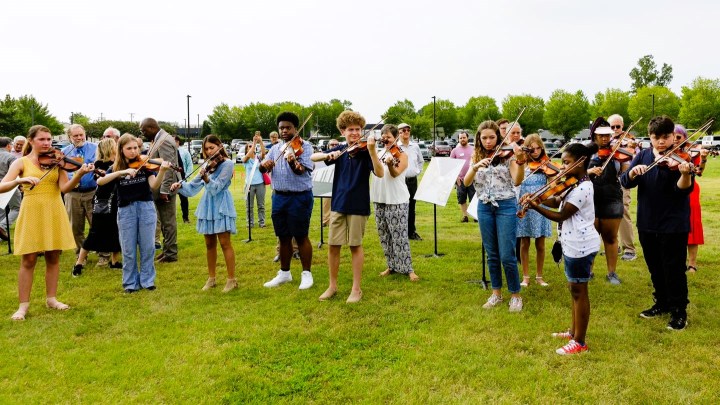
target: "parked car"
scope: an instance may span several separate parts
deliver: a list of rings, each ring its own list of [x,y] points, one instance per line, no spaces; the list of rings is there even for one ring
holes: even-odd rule
[[[707,149],[720,149],[720,136],[706,135],[708,136],[703,136],[702,141],[702,146]]]
[[[195,139],[190,141],[190,151],[192,160],[194,164],[197,164],[199,160],[201,157],[202,146],[203,140],[197,139]]]
[[[230,145],[230,149],[227,151],[238,151],[238,144],[243,141],[240,139],[232,139]]]
[[[421,155],[425,161],[430,161],[432,157],[427,145],[423,143],[418,143],[418,146],[420,150],[421,154]]]
[[[545,142],[544,145],[546,153],[547,156],[550,157],[554,155],[559,151],[559,147],[554,143],[556,142]],[[559,158],[559,156],[555,156],[555,158]]]
[[[447,141],[437,141],[428,147],[430,151],[432,156],[445,156],[449,157],[452,149]]]
[[[58,140],[60,141],[53,140],[52,142],[52,146],[53,148],[62,149],[67,146],[71,144],[70,142],[63,140]]]

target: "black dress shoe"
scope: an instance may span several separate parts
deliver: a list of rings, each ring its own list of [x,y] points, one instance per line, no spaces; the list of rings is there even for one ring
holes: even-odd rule
[[[128,289],[130,288],[126,289],[123,291],[127,294],[130,294],[138,292],[138,290],[134,289]]]
[[[82,273],[82,271],[84,267],[82,264],[75,264],[72,271],[72,276],[75,277],[79,277]]]
[[[147,287],[146,290],[151,291],[152,291],[156,290],[156,286],[152,285],[154,286]]]
[[[421,240],[423,240],[417,232],[416,232],[408,238],[411,240],[423,241]]]
[[[113,263],[109,264],[109,268],[116,269],[122,269],[122,262],[115,262],[117,263]]]
[[[163,257],[158,260],[159,263],[167,263],[176,262],[179,260],[176,258],[171,258],[163,256]]]

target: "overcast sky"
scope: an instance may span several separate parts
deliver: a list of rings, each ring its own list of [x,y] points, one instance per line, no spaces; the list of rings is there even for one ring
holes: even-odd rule
[[[670,87],[678,93],[696,77],[720,78],[720,55],[717,51],[719,1],[615,1],[591,2],[572,0],[382,1],[370,0],[349,2],[322,0],[286,1],[133,1],[5,1],[0,9],[0,93],[17,97],[29,93],[47,105],[55,117],[66,123],[72,110],[96,119],[140,119],[147,116],[182,123],[187,114],[186,95],[190,95],[191,124],[204,119],[217,104],[244,105],[254,102],[272,103],[289,100],[306,105],[335,98],[352,101],[352,107],[372,122],[397,101],[408,98],[418,109],[434,96],[462,105],[472,96],[490,95],[500,103],[506,95],[526,93],[547,99],[554,89],[583,90],[588,98],[608,87],[630,89],[629,72],[643,55],[653,54],[657,64],[672,64],[674,77]]]

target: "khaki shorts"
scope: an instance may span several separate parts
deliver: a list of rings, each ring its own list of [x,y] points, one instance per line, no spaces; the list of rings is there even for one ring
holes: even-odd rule
[[[342,214],[331,210],[329,222],[329,230],[328,245],[336,245],[361,246],[365,231],[366,224],[368,220],[369,216],[353,215]]]

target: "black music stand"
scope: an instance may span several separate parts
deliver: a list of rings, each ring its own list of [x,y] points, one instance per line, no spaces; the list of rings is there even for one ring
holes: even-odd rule
[[[246,194],[246,206],[248,234],[248,239],[242,241],[245,243],[249,243],[252,242],[252,227],[253,213],[251,209],[250,211],[250,205],[251,199],[250,194],[250,190],[248,187],[248,191]]]
[[[433,258],[441,257],[445,255],[444,253],[438,253],[438,248],[437,244],[438,240],[437,235],[437,205],[433,203],[433,223],[434,245],[434,253],[425,255],[424,257],[429,258]]]
[[[322,248],[324,241],[323,218],[324,214],[323,209],[323,198],[329,198],[331,197],[326,197],[318,196],[317,198],[319,199],[320,203],[320,241],[317,246],[317,248]]]
[[[480,279],[468,280],[467,283],[477,284],[481,284],[484,290],[488,290],[488,282],[486,276],[486,252],[484,247],[484,243],[481,243],[481,249],[482,271],[482,278]]]

